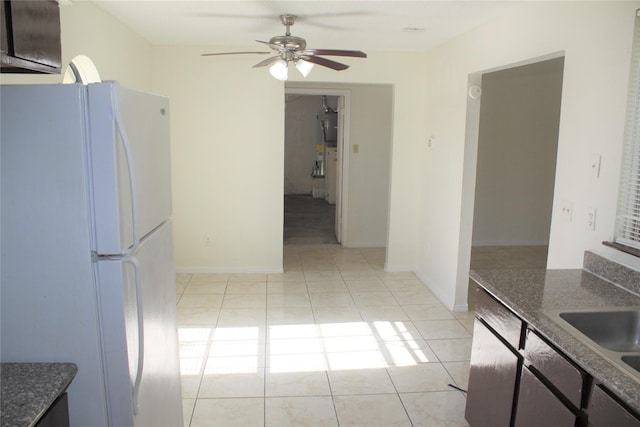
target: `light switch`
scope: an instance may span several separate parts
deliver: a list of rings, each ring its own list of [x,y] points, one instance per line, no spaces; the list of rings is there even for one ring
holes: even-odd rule
[[[359,144],[353,144],[353,153],[355,154],[359,153]]]

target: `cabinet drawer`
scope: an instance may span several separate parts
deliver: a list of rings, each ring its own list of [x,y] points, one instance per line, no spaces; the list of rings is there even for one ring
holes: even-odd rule
[[[538,427],[542,426],[565,427],[575,427],[577,416],[570,410],[533,374],[527,369],[523,367],[516,412],[515,427]]]
[[[527,334],[524,353],[525,359],[539,372],[545,377],[577,408],[581,408],[581,404],[586,375],[583,371],[567,359],[533,330],[527,330]]]
[[[588,427],[605,427],[609,426],[624,427],[640,427],[640,421],[620,404],[606,393],[600,386],[596,385],[593,389],[592,395],[588,407]]]
[[[490,295],[482,288],[478,287],[476,290],[476,314],[480,317],[512,346],[516,350],[520,348],[520,344],[523,322],[505,306]]]

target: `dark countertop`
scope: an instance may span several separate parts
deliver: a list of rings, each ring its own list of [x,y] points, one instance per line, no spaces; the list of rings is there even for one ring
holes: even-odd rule
[[[633,306],[640,306],[640,298],[632,293],[618,287],[584,270],[513,269],[515,270],[478,270],[470,272],[470,277],[486,290],[511,309],[534,329],[550,340],[578,365],[617,395],[632,408],[640,413],[640,382],[617,367],[556,323],[546,312],[561,309],[576,309]]]
[[[77,373],[77,365],[70,363],[0,363],[1,394],[0,413],[0,427],[18,427],[33,426],[53,403],[66,389]]]

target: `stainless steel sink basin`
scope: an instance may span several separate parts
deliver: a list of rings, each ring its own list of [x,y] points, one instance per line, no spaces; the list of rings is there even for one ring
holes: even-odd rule
[[[549,310],[545,313],[560,326],[580,341],[608,360],[624,372],[632,376],[635,380],[640,382],[640,306],[629,307],[594,309],[560,310]]]
[[[599,345],[612,351],[619,352],[640,352],[640,309],[636,310],[612,311],[565,312],[558,314],[561,318]]]
[[[621,357],[622,361],[629,366],[635,370],[639,372],[640,372],[640,355],[627,355]]]

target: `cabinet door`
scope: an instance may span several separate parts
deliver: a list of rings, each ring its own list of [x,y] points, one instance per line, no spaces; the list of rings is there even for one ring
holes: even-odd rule
[[[515,427],[574,427],[576,424],[576,416],[541,382],[526,368],[522,370],[522,374],[516,411]]]
[[[498,301],[482,288],[478,287],[476,290],[476,314],[481,318],[506,341],[511,345],[514,350],[518,350],[520,346],[523,324],[522,320],[518,317],[500,302]]]
[[[640,421],[611,397],[599,386],[595,386],[588,407],[588,427],[606,427],[610,426],[623,427],[640,427]]]
[[[57,1],[13,1],[9,3],[12,24],[13,56],[21,59],[56,68],[61,68],[61,50],[59,9]]]
[[[6,5],[4,0],[0,0],[0,52],[4,53],[8,53],[8,36],[7,29],[8,25]]]
[[[540,374],[551,382],[555,388],[574,404],[576,408],[581,408],[584,379],[586,375],[583,371],[572,363],[561,353],[554,348],[542,337],[532,330],[527,330],[527,337],[525,347],[524,357],[537,371]]]
[[[498,427],[510,425],[514,394],[518,370],[519,358],[480,321],[476,318],[474,326],[474,332],[471,359],[468,392],[465,416],[472,427]]]

